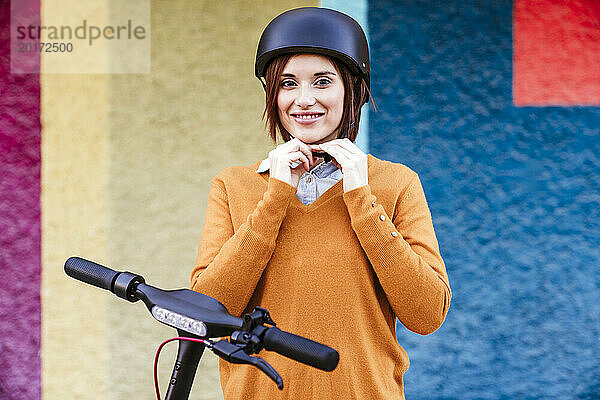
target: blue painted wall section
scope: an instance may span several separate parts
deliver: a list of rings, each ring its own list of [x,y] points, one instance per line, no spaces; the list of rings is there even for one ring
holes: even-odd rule
[[[378,157],[404,163],[419,173],[426,193],[453,290],[452,305],[444,326],[426,338],[412,333],[399,324],[397,336],[412,360],[405,378],[406,399],[600,399],[600,159],[600,107],[514,107],[512,103],[512,1],[401,1],[381,0],[369,2],[369,23],[372,58],[372,90],[380,111],[370,113],[370,152]]]

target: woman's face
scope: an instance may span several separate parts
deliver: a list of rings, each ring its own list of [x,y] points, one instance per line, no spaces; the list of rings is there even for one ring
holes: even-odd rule
[[[338,134],[338,127],[343,115],[344,86],[339,72],[328,58],[319,55],[307,54],[300,54],[291,58],[285,66],[279,85],[277,101],[279,118],[284,128],[294,137],[305,143],[322,143],[336,138]]]

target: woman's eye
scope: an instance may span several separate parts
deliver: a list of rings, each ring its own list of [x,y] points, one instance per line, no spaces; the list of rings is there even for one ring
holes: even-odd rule
[[[316,81],[316,83],[317,85],[322,86],[327,85],[331,83],[329,79],[323,78],[322,78]]]
[[[295,85],[295,82],[291,80],[285,80],[280,83],[281,87],[291,87]]]

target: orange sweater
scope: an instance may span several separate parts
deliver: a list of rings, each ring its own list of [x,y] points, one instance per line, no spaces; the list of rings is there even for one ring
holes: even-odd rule
[[[219,299],[232,314],[240,316],[258,306],[267,308],[280,329],[304,336],[335,348],[340,354],[339,366],[332,372],[324,372],[288,359],[275,353],[263,351],[259,354],[279,372],[284,381],[284,391],[279,391],[274,383],[254,367],[220,362],[220,377],[225,399],[403,399],[403,375],[409,365],[408,353],[398,344],[395,332],[396,317],[411,331],[425,335],[441,327],[449,308],[451,293],[445,266],[440,254],[424,192],[417,174],[404,165],[380,160],[368,154],[369,185],[343,193],[343,181],[339,181],[310,205],[303,205],[295,195],[296,188],[280,180],[255,173],[258,162],[250,166],[226,168],[213,179],[196,264],[191,277],[192,289]]]

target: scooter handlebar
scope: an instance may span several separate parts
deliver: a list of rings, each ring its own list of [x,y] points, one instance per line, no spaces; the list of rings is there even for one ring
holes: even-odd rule
[[[339,353],[334,349],[325,345],[297,335],[283,331],[276,327],[271,327],[264,333],[263,343],[266,350],[273,351],[292,359],[325,371],[332,371],[337,367],[339,360]]]
[[[71,257],[65,262],[64,269],[66,274],[71,277],[97,287],[108,290],[114,293],[114,282],[119,272],[106,267],[88,260],[77,257]]]

